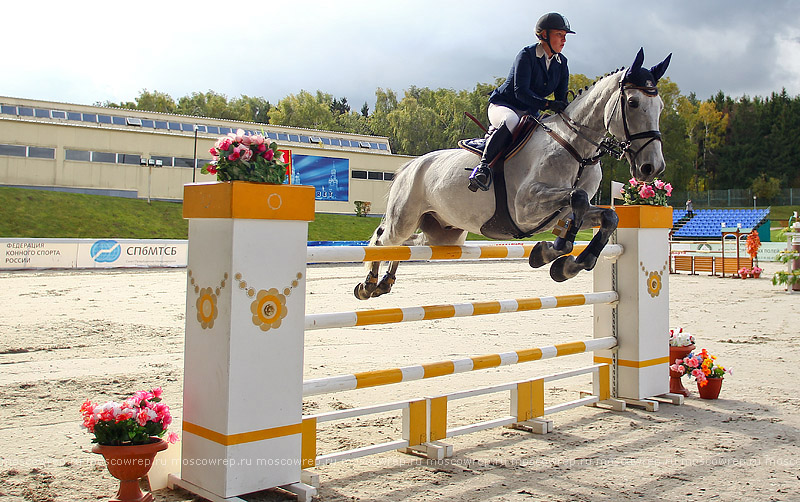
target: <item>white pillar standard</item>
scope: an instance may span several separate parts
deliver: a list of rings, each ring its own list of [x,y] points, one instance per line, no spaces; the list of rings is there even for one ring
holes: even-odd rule
[[[619,348],[595,353],[594,361],[613,364],[616,356],[617,371],[612,383],[612,396],[624,399],[639,400],[668,393],[669,331],[669,253],[668,236],[672,223],[672,208],[656,206],[617,206],[615,209],[619,217],[619,224],[612,241],[623,246],[623,254],[614,262],[600,258],[594,271],[594,291],[616,290],[620,296],[617,306],[598,304],[594,306],[594,338],[616,336]]]
[[[182,451],[182,471],[178,485],[203,495],[203,491],[225,498],[301,481],[301,436],[307,227],[314,218],[314,188],[310,187],[237,182],[187,184],[184,196],[184,217],[189,219]]]

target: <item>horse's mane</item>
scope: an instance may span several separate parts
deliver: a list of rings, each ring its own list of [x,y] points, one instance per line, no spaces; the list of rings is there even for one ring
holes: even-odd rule
[[[588,93],[592,89],[599,83],[604,81],[608,78],[617,75],[627,69],[625,67],[621,67],[617,69],[605,74],[601,77],[598,78],[591,84],[581,89],[578,89],[577,93],[575,97],[571,103],[574,103],[584,98]]]

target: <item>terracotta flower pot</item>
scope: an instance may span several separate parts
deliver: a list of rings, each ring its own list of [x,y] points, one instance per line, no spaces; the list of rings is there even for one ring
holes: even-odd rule
[[[685,396],[688,396],[690,392],[683,386],[681,379],[683,375],[670,369],[669,372],[670,377],[669,386],[669,393],[681,394]],[[670,346],[669,349],[670,365],[674,364],[677,359],[682,359],[685,357],[695,349],[695,345],[681,346]]]
[[[722,382],[725,378],[719,377],[715,378],[707,378],[707,382],[706,385],[701,387],[698,382],[698,391],[701,398],[706,399],[718,399],[721,389]]]
[[[115,498],[108,502],[150,502],[154,500],[152,494],[142,492],[139,486],[138,480],[147,474],[151,467],[153,459],[158,452],[167,449],[168,445],[166,441],[154,437],[154,442],[142,445],[113,446],[96,444],[92,449],[93,452],[103,455],[108,469],[112,476],[120,480],[120,486]]]
[[[753,274],[753,278],[760,278],[761,273],[759,272],[754,272]]]

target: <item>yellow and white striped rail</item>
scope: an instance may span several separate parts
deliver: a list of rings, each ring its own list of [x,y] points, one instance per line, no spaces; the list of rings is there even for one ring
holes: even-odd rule
[[[491,259],[520,259],[529,257],[535,243],[527,244],[472,245],[456,246],[317,246],[309,247],[307,253],[307,262],[312,263],[387,261],[434,260],[468,260]],[[622,254],[623,250],[622,246],[617,244],[608,244],[601,252],[602,257],[616,258]],[[581,252],[587,246],[587,242],[576,243],[573,250],[570,254],[575,255]]]
[[[303,382],[303,397],[310,396],[424,379],[489,368],[514,364],[612,348],[616,346],[616,338],[607,337],[566,343],[502,353],[479,356],[390,369],[372,371],[308,380]]]
[[[518,299],[411,307],[367,310],[331,313],[309,314],[305,315],[305,329],[310,330],[396,323],[415,321],[528,311],[563,307],[589,305],[616,302],[620,296],[614,291]]]

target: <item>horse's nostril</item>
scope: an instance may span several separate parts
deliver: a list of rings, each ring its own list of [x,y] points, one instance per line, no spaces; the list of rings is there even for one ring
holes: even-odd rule
[[[653,165],[648,163],[641,166],[641,173],[645,176],[649,176],[653,174],[654,173],[654,169]]]

